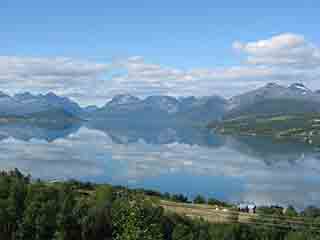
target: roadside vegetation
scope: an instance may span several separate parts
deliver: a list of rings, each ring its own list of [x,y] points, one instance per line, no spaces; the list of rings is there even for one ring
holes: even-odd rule
[[[310,229],[295,230],[272,227],[254,227],[249,225],[233,223],[210,223],[200,218],[196,219],[165,210],[161,205],[161,201],[189,204],[189,199],[182,195],[161,194],[155,191],[149,191],[141,189],[131,190],[123,187],[100,184],[82,183],[77,181],[57,182],[46,182],[38,180],[34,180],[29,176],[25,176],[17,170],[0,173],[0,240],[7,240],[101,240],[190,240],[203,240],[224,239],[228,240],[273,239],[285,240],[298,239],[320,239],[319,233]],[[193,205],[210,204],[232,209],[234,206],[212,199],[208,200],[198,195],[193,201]],[[290,213],[295,216],[305,214],[310,218],[316,219],[320,217],[320,210],[316,208],[310,208],[302,213],[298,213],[292,208]],[[279,209],[262,209],[262,211],[279,211]]]

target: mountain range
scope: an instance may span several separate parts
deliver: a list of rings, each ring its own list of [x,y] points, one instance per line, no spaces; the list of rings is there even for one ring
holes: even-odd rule
[[[254,115],[259,116],[268,115],[291,114],[297,114],[313,112],[320,112],[320,93],[317,91],[314,92],[299,82],[286,87],[273,83],[269,83],[262,87],[257,89],[234,97],[229,100],[227,109],[223,118],[231,118],[243,115]]]
[[[287,87],[273,83],[269,83],[262,87],[233,97],[228,99],[218,96],[198,97],[183,97],[177,98],[169,96],[150,96],[143,99],[129,94],[116,95],[102,107],[98,107],[93,105],[83,108],[73,101],[66,97],[62,97],[52,93],[34,95],[28,92],[18,94],[11,96],[0,91],[0,117],[9,117],[40,118],[61,119],[80,118],[89,121],[95,121],[103,123],[106,121],[129,121],[144,124],[148,123],[150,124],[180,122],[184,122],[202,125],[214,120],[219,120],[238,117],[244,115],[271,115],[292,113],[320,112],[320,92],[311,90],[302,84],[298,82]]]
[[[274,83],[269,83],[264,86],[255,90],[246,92],[228,99],[218,96],[201,97],[197,98],[192,96],[188,97],[177,98],[166,96],[151,96],[143,99],[130,95],[118,95],[101,108],[91,112],[90,117],[94,119],[113,119],[118,121],[125,120],[154,123],[155,122],[176,121],[180,122],[182,121],[191,122],[195,124],[207,123],[214,120],[220,120],[238,117],[245,115],[254,115],[258,116],[286,114],[295,114],[315,112],[320,112],[320,92],[311,90],[301,83],[295,83],[287,87]]]
[[[224,112],[226,107],[226,100],[220,97],[216,96],[201,98],[190,97],[177,99],[169,96],[151,96],[144,99],[129,95],[118,95],[104,106],[89,114],[89,119],[102,120],[106,119],[110,120],[125,121],[129,120],[133,122],[142,122],[152,124],[162,123],[183,122],[181,121],[187,122],[191,121],[195,123],[200,122],[220,119]]]
[[[47,111],[53,109],[57,110],[58,109],[63,110],[71,114],[76,115],[80,114],[82,111],[81,107],[76,103],[65,97],[61,97],[54,94],[54,93],[50,92],[44,95],[42,94],[37,95],[33,95],[28,92],[23,93],[12,96],[6,94],[0,91],[0,116],[25,116],[39,112]]]

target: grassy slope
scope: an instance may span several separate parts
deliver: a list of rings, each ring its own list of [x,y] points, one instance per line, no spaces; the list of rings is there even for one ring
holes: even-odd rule
[[[315,223],[312,219],[308,219],[303,217],[297,217],[281,216],[261,213],[255,214],[240,212],[236,209],[238,208],[234,205],[224,206],[225,205],[216,204],[212,205],[208,204],[182,203],[164,199],[160,197],[144,195],[144,196],[152,201],[154,205],[160,206],[167,212],[175,213],[182,216],[186,216],[195,219],[202,219],[207,221],[211,223],[221,223],[234,224],[236,223],[253,225],[254,226],[261,226],[274,228],[293,229],[305,229],[303,228],[312,229],[316,231],[320,231],[320,223]],[[90,195],[94,195],[95,190],[91,190],[87,191],[80,190],[79,192],[88,196]]]
[[[316,144],[320,143],[320,113],[311,113],[307,114],[284,115],[262,116],[248,115],[235,118],[227,119],[220,123],[216,122],[209,125],[210,128],[214,129],[218,132],[226,134],[254,135],[263,136],[269,136],[280,139],[295,139],[300,140],[306,142],[310,144]]]

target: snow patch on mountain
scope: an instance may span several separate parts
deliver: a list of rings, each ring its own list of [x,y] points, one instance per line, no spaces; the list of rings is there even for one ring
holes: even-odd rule
[[[150,106],[156,107],[163,111],[164,111],[170,114],[177,113],[179,110],[179,102],[176,98],[168,96],[150,96],[144,100],[144,103]]]
[[[312,91],[306,87],[306,86],[301,83],[295,83],[291,85],[290,84],[289,89],[301,91],[303,94],[309,93],[307,92],[311,93]]]
[[[113,97],[111,101],[106,104],[109,106],[123,105],[130,104],[134,104],[140,101],[141,100],[137,97],[133,96],[129,94],[121,94],[119,95],[115,95],[117,96]]]

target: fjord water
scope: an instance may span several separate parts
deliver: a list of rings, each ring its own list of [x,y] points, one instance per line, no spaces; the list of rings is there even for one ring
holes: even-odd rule
[[[320,153],[313,147],[302,143],[274,141],[266,138],[248,137],[219,136],[206,129],[192,126],[158,125],[142,126],[120,122],[104,124],[67,125],[60,128],[47,128],[42,126],[10,124],[0,126],[0,169],[20,168],[24,173],[29,173],[36,178],[49,179],[77,179],[81,180],[125,185],[131,187],[140,187],[157,190],[162,192],[183,193],[190,197],[200,194],[232,202],[249,201],[258,204],[279,204],[286,205],[291,204],[298,208],[303,208],[309,205],[320,206],[320,191],[318,187],[320,182]]]

